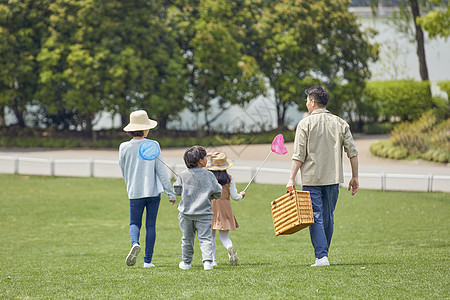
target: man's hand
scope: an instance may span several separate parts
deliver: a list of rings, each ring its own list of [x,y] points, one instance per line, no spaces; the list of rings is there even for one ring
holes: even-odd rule
[[[172,203],[173,206],[176,202],[176,200],[170,200],[168,201]]]
[[[358,191],[359,187],[359,181],[357,177],[356,178],[352,178],[349,183],[348,190],[352,189],[352,195],[353,195]]]
[[[295,184],[293,180],[289,180],[286,186],[286,188],[289,192],[295,189]]]

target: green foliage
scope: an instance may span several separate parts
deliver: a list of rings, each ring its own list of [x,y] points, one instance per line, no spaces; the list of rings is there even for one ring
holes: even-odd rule
[[[370,149],[371,153],[377,156],[385,158],[394,159],[405,159],[409,154],[407,149],[403,147],[399,147],[394,145],[394,143],[390,140],[386,140],[384,141],[380,141],[373,143],[370,147]]]
[[[438,37],[447,38],[450,36],[450,11],[448,8],[448,1],[440,0],[431,1],[437,6],[433,10],[429,12],[424,16],[417,18],[417,22],[424,30],[428,32],[429,38],[434,38]]]
[[[375,122],[377,123],[373,123],[365,124],[363,127],[363,133],[370,134],[386,134],[391,132],[394,126],[393,123],[387,122],[381,123]]]
[[[446,163],[450,162],[450,119],[441,121],[436,117],[436,113],[432,110],[426,112],[417,120],[413,122],[403,122],[393,128],[391,139],[377,142],[371,145],[370,149],[373,154],[377,156],[395,159],[404,159],[409,155],[431,161]]]
[[[298,299],[300,294],[305,299],[405,299],[448,299],[448,264],[449,240],[448,212],[450,208],[449,194],[443,193],[410,193],[361,190],[353,197],[344,188],[340,192],[335,217],[334,235],[330,251],[331,267],[313,268],[309,266],[315,259],[307,228],[292,235],[275,237],[269,203],[286,192],[284,186],[252,183],[243,201],[231,203],[240,227],[230,235],[239,257],[239,266],[229,266],[227,253],[217,237],[216,257],[219,265],[209,272],[202,270],[200,250],[196,242],[192,269],[187,271],[180,270],[177,265],[181,259],[180,240],[181,235],[177,217],[179,211],[162,196],[156,227],[157,235],[153,260],[156,268],[143,269],[143,251],[134,267],[125,266],[125,258],[129,250],[129,212],[125,184],[122,179],[78,178],[0,175],[0,270],[0,299],[26,298],[39,299],[148,299],[224,299]],[[141,231],[141,244],[145,244],[145,235]],[[246,184],[238,184],[238,191]]]
[[[450,81],[440,81],[442,82],[438,82],[438,84],[441,90],[442,90],[447,93],[447,95],[449,98],[450,101]]]
[[[286,141],[294,141],[295,131],[278,131],[276,132],[254,133],[244,134],[240,133],[226,137],[219,135],[213,135],[201,137],[178,136],[175,138],[169,134],[167,136],[159,135],[153,138],[158,141],[162,148],[171,148],[188,147],[194,145],[212,146],[229,145],[264,144],[270,144],[278,133],[282,133]],[[91,140],[83,138],[75,138],[52,137],[48,136],[44,137],[34,134],[34,136],[11,137],[5,136],[0,136],[0,147],[17,147],[26,148],[30,147],[45,148],[94,148],[117,149],[119,144],[129,139],[128,137],[118,138],[105,137],[97,138],[95,142]]]
[[[2,1],[0,4],[0,109],[2,116],[5,106],[11,108],[18,121],[18,126],[25,127],[25,116],[27,112],[27,105],[32,104],[33,97],[37,88],[39,74],[37,71],[38,67],[38,63],[36,59],[39,53],[42,41],[48,34],[47,26],[48,18],[48,6],[51,1],[41,0],[25,0],[23,1]]]
[[[429,91],[430,85],[428,81],[420,81],[420,82],[405,80],[399,81],[380,81],[368,82],[363,94],[363,101],[368,107],[372,107],[371,113],[376,115],[368,115],[372,118],[376,118],[380,117],[385,120],[391,120],[392,117],[398,117],[402,120],[414,120],[421,116],[424,110],[427,110],[433,108],[433,102]]]
[[[77,117],[77,125],[89,132],[92,130],[92,123],[95,113],[104,110],[118,112],[127,117],[133,108],[147,108],[150,117],[160,120],[160,126],[164,127],[170,117],[175,115],[185,107],[183,100],[186,89],[186,72],[183,67],[184,62],[178,46],[168,33],[158,13],[162,6],[143,1],[55,1],[50,7],[51,34],[45,42],[39,56],[41,68],[40,78],[42,86],[38,97],[49,112],[73,111]]]
[[[250,42],[252,46],[248,47],[252,52],[274,91],[277,110],[278,125],[282,126],[287,108],[294,103],[298,104],[300,109],[304,110],[305,89],[313,85],[323,84],[329,89],[332,96],[329,107],[335,114],[340,114],[344,111],[343,105],[346,101],[358,99],[365,81],[370,77],[368,63],[377,59],[377,47],[368,42],[368,33],[361,32],[356,15],[349,12],[349,1],[335,1],[323,0],[294,2],[290,1],[269,1],[267,5],[263,6],[261,16],[251,28],[254,33]]]

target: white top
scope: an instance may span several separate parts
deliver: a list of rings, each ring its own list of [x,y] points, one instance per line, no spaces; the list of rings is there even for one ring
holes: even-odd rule
[[[237,190],[234,178],[230,174],[231,179],[230,186],[230,198],[236,201],[240,201],[242,199],[242,195],[237,192]]]

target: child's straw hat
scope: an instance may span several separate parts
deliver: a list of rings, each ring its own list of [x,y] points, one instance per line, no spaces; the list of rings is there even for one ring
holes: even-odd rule
[[[216,171],[225,170],[232,166],[233,164],[233,162],[227,158],[226,154],[222,153],[220,153],[215,156],[217,157],[211,157],[211,161],[207,164],[206,168],[207,170]]]
[[[146,111],[142,110],[137,110],[139,111],[135,111],[130,114],[130,122],[127,126],[122,129],[127,132],[134,131],[148,130],[156,127],[158,123],[154,120],[148,118]]]

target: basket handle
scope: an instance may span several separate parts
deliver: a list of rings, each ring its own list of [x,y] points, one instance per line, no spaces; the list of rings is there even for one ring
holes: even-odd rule
[[[294,198],[293,197],[293,193],[295,193],[296,189],[295,190],[295,185],[293,188],[289,189],[287,187],[287,192],[286,193],[290,194],[290,199]]]

